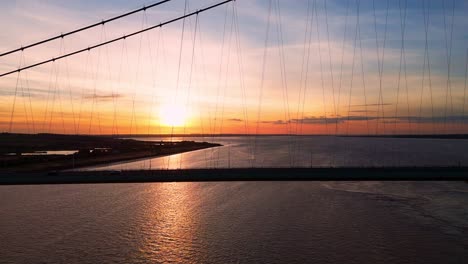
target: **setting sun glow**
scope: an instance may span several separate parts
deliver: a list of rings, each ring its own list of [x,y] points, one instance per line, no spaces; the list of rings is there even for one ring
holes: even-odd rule
[[[167,126],[173,126],[178,127],[186,125],[188,117],[187,116],[187,110],[185,106],[184,105],[176,104],[166,104],[161,106],[160,113],[160,121],[162,125]]]

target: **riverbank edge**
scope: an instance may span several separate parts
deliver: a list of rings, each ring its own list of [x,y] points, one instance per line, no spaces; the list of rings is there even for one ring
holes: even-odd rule
[[[155,182],[199,182],[222,181],[468,181],[468,167],[400,167],[396,168],[384,167],[360,168],[356,167],[344,168],[244,168],[200,169],[154,170],[103,171],[71,171],[52,173],[0,173],[0,185],[25,185],[48,184],[85,184],[108,183],[132,183]]]

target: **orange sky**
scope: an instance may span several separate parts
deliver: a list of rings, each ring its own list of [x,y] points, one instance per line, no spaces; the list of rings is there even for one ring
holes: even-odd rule
[[[315,9],[295,3],[280,2],[281,18],[274,4],[269,18],[267,1],[238,1],[185,21],[182,47],[182,21],[123,41],[0,79],[0,131],[30,133],[48,132],[53,133],[105,134],[190,133],[217,134],[221,133],[306,134],[468,133],[468,123],[465,112],[466,96],[466,41],[462,33],[468,21],[459,11],[454,14],[454,38],[446,39],[447,22],[444,29],[443,10],[438,5],[432,7],[431,26],[428,31],[428,50],[424,46],[424,13],[421,6],[411,6],[405,26],[403,50],[401,44],[402,32],[400,20],[389,20],[386,50],[382,49],[385,20],[374,20],[367,1],[363,1],[359,25],[357,21],[356,5],[351,7],[347,18],[341,1],[332,1],[326,14],[323,1],[316,0]],[[0,33],[0,50],[5,50],[49,36],[100,20],[104,16],[100,10],[112,10],[107,17],[131,10],[129,6],[105,4],[85,13],[75,10],[72,2],[64,4],[19,1],[16,6],[7,5],[8,14],[0,20],[13,26]],[[184,9],[176,3],[97,28],[16,54],[0,58],[0,73],[117,37],[180,15]],[[206,5],[208,1],[191,1],[190,10]],[[389,17],[403,11],[392,5]],[[269,24],[267,48],[263,46]],[[386,11],[378,5],[377,16]],[[381,64],[383,68],[381,77],[378,72]],[[374,22],[378,32],[376,43]]]

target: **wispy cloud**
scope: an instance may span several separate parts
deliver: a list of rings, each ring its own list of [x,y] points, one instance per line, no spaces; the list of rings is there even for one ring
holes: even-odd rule
[[[125,97],[121,94],[93,94],[89,95],[89,94],[83,96],[83,99],[92,100],[105,101],[109,101],[111,100],[120,98]]]
[[[350,122],[359,121],[370,121],[379,120],[383,122],[390,123],[409,123],[407,122],[416,123],[464,123],[468,124],[468,116],[455,115],[431,117],[417,116],[397,116],[399,117],[391,116],[382,117],[376,116],[353,116],[349,116],[333,117],[307,117],[300,119],[292,119],[288,122],[283,120],[267,121],[262,121],[262,123],[269,124],[280,125],[293,124],[297,124],[297,123],[306,125],[311,124],[330,124]]]

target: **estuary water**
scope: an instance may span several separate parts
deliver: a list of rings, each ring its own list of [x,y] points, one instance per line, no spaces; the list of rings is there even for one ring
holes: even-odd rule
[[[206,182],[202,183],[168,183],[22,186],[0,186],[0,263],[425,263],[465,263],[468,258],[468,184],[464,182]]]
[[[204,168],[251,167],[303,167],[376,166],[449,166],[468,165],[468,140],[442,139],[404,138],[350,137],[318,136],[270,136],[248,137],[188,137],[180,138],[158,137],[134,138],[138,140],[155,141],[184,140],[205,141],[224,145],[219,147],[156,158],[152,158],[91,167],[79,170],[108,170],[153,169]]]
[[[464,182],[225,182],[60,185],[12,186],[0,186],[0,263],[434,263],[466,263],[468,256],[468,183]],[[288,137],[261,137],[254,143],[251,137],[204,138],[204,142],[219,142],[225,146],[177,155],[89,168],[87,170],[116,169],[221,167],[264,166],[374,166],[413,165],[468,165],[467,140],[364,138],[303,137],[294,146]],[[183,139],[201,141],[199,137]],[[157,141],[161,138],[146,138]]]

